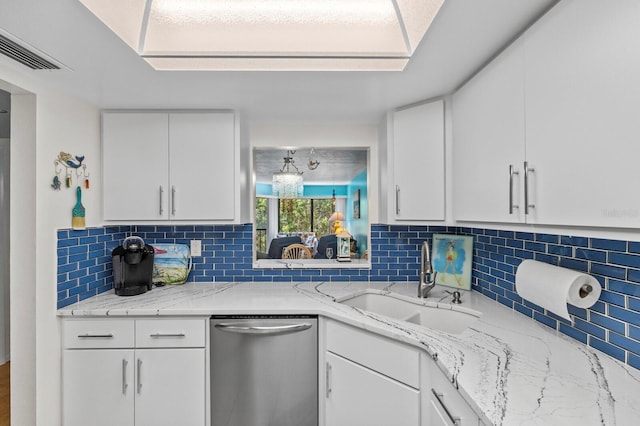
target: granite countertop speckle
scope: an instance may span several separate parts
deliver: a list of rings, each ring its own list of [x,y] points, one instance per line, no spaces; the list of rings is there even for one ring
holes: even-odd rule
[[[418,347],[431,355],[437,355],[437,364],[458,386],[460,392],[486,423],[509,426],[514,425],[635,425],[640,417],[640,371],[550,329],[476,292],[463,292],[461,305],[451,306],[447,288],[437,286],[426,300],[416,299],[417,283],[338,282],[274,283],[251,282],[247,283],[188,283],[183,285],[161,287],[139,296],[119,297],[111,291],[58,310],[59,317],[108,316],[207,316],[213,314],[319,314]],[[416,302],[444,309],[472,310],[481,313],[480,319],[458,335],[407,323],[334,302],[365,290],[414,298]]]

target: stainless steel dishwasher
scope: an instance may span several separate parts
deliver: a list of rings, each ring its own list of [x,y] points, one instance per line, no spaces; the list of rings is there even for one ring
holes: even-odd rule
[[[317,316],[253,316],[212,316],[211,321],[211,412],[212,426],[318,426],[318,347]]]

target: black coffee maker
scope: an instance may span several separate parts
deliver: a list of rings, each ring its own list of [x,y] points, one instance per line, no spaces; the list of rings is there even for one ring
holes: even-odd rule
[[[112,253],[114,284],[115,294],[121,296],[127,296],[138,295],[144,293],[152,288],[152,280],[154,261],[154,251],[153,247],[149,245],[145,245],[144,241],[139,236],[132,236],[125,239],[122,245],[115,248]]]

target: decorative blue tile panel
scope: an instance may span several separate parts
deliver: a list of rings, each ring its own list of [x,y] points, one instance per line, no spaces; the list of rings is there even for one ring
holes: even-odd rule
[[[511,238],[507,232],[478,228],[458,228],[458,234],[474,235],[474,261],[472,277],[472,289],[578,341],[584,343],[632,366],[640,369],[640,243],[607,239],[518,232]],[[591,309],[581,309],[569,305],[569,313],[575,318],[573,324],[519,297],[514,291],[515,275],[507,273],[511,267],[515,271],[523,259],[532,259],[592,274],[604,287],[599,300]],[[507,254],[502,260],[498,255],[508,253],[514,247],[513,255]],[[503,246],[500,238],[507,238]]]
[[[202,257],[194,258],[192,271],[188,280],[201,282],[228,281],[259,281],[280,282],[303,281],[418,281],[418,264],[421,243],[436,233],[455,233],[458,228],[399,225],[401,226],[373,225],[371,231],[370,254],[373,268],[364,270],[344,269],[269,270],[265,269],[253,270],[253,233],[251,224],[238,225],[138,225],[95,228],[85,231],[59,230],[57,250],[58,258],[58,307],[63,307],[112,288],[111,251],[130,235],[139,235],[149,244],[160,243],[171,243],[188,244],[191,239],[199,239],[202,243]],[[513,273],[513,266],[500,266],[509,273]],[[506,233],[510,238],[514,233]],[[503,271],[502,278],[507,274]]]

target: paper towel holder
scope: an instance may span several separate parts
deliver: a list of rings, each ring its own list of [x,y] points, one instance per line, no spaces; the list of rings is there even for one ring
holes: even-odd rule
[[[589,284],[583,284],[580,289],[579,292],[579,296],[580,298],[584,298],[588,296],[593,290],[593,286]]]

